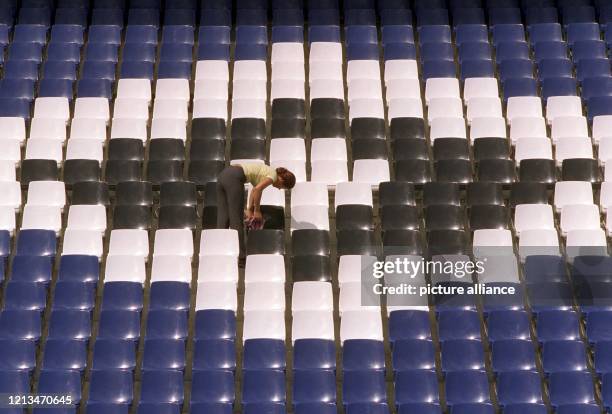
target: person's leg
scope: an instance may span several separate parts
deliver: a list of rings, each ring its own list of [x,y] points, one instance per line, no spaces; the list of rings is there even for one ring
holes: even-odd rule
[[[222,177],[220,174],[219,180],[216,187],[217,197],[217,229],[225,229],[229,228],[228,204],[226,191],[225,191]]]
[[[238,176],[225,190],[227,197],[228,203],[229,228],[230,228],[238,231],[240,250],[240,258],[242,259],[246,257],[245,250],[244,222],[245,195],[244,197],[244,183]]]

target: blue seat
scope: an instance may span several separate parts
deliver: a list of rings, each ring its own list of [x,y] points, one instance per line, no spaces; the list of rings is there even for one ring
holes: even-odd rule
[[[524,292],[523,288],[520,284],[496,282],[485,284],[488,286],[513,288],[515,293],[506,295],[486,294],[482,296],[483,308],[483,312],[486,317],[490,312],[498,310],[521,310],[524,306]]]
[[[432,60],[436,61],[445,60],[450,61],[454,61],[454,50],[452,44],[443,42],[438,43],[423,43],[421,46],[421,57],[422,61],[427,61]]]
[[[117,63],[118,59],[118,49],[117,45],[112,44],[100,43],[93,43],[88,45],[85,51],[85,61],[100,62],[110,62]]]
[[[131,8],[128,13],[128,26],[134,25],[135,26],[142,25],[158,27],[160,20],[159,9],[135,9]]]
[[[547,255],[533,255],[527,257],[525,261],[524,270],[525,279],[528,284],[537,283],[563,283],[568,282],[566,271],[565,262],[563,258],[559,256]]]
[[[165,43],[161,45],[160,60],[162,62],[192,62],[193,58],[193,54],[192,45],[183,43],[175,44]]]
[[[82,67],[82,74],[81,79],[99,79],[113,81],[115,81],[116,63],[108,61],[109,62],[85,61]]]
[[[105,371],[122,369],[123,370],[134,370],[136,365],[136,345],[132,340],[109,339],[103,339],[99,338],[95,341],[93,355],[93,370]]]
[[[348,414],[388,414],[390,411],[387,403],[383,402],[377,403],[359,403],[349,404],[345,406],[345,412]]]
[[[166,338],[179,339],[183,339],[187,338],[188,332],[188,323],[187,318],[188,316],[186,311],[160,310],[150,310],[147,318],[146,337],[148,339],[162,339]]]
[[[284,341],[262,338],[260,339],[250,339],[245,341],[244,346],[243,369],[248,370],[283,369],[286,367],[286,351]]]
[[[347,29],[352,26],[367,26],[376,27],[376,13],[373,9],[367,8],[365,9],[346,9],[344,15],[344,24]]]
[[[130,404],[133,399],[133,372],[125,370],[93,370],[91,375],[89,395],[89,402],[109,403],[118,404]]]
[[[84,41],[83,39],[84,27],[80,25],[72,24],[56,24],[51,28],[51,44],[55,43],[68,44],[73,44],[82,45]]]
[[[588,40],[600,40],[600,29],[599,24],[593,22],[589,23],[578,23],[568,24],[566,28],[567,38],[568,43],[573,44],[574,42]]]
[[[154,62],[122,62],[120,70],[121,78],[139,78],[152,80],[154,71]]]
[[[95,285],[92,283],[85,283],[77,281],[65,281],[59,280],[56,285],[53,303],[53,309],[64,309],[85,310],[92,311],[95,305]]]
[[[422,27],[422,26],[441,25],[449,25],[450,23],[447,9],[423,9],[418,11],[417,12],[417,26]]]
[[[520,42],[525,41],[525,33],[524,28],[522,24],[497,24],[491,28],[493,43],[496,45],[502,42]]]
[[[57,310],[53,310],[50,317],[48,339],[65,339],[88,340],[91,335],[91,313],[87,310],[68,310],[61,309]]]
[[[121,44],[121,29],[119,26],[109,25],[93,25],[89,27],[88,34],[88,43],[99,43],[114,44],[118,45]]]
[[[577,41],[571,46],[573,60],[577,63],[583,59],[603,59],[607,58],[607,50],[606,46],[604,42],[600,40],[585,40],[581,41]]]
[[[14,28],[13,42],[22,43],[34,43],[43,45],[47,43],[47,38],[48,26],[39,24],[17,24]]]
[[[166,9],[164,12],[164,24],[172,26],[187,26],[194,27],[196,24],[196,16],[195,9],[187,10],[189,9],[181,9],[177,8],[175,9]]]
[[[294,404],[294,414],[306,414],[314,412],[322,414],[333,414],[337,412],[337,408],[335,403],[329,402],[325,402],[321,403],[312,403]]]
[[[70,25],[77,25],[83,27],[87,26],[88,14],[86,8],[73,8],[61,7],[56,9],[55,18],[54,20],[55,24]]]
[[[173,339],[146,339],[144,346],[143,370],[165,370],[170,369],[183,371],[185,367],[186,355],[186,346],[185,341]]]
[[[27,61],[14,60],[8,61],[4,64],[4,79],[17,80],[27,80],[33,82],[37,81],[39,76],[39,62],[33,61]]]
[[[173,310],[188,310],[190,302],[190,291],[189,284],[180,282],[160,281],[151,284],[150,299],[150,310],[164,309]]]
[[[518,404],[508,404],[504,410],[504,414],[544,414],[548,413],[547,407],[543,404],[537,403],[520,403]]]
[[[561,9],[562,19],[565,26],[569,26],[570,24],[595,22],[597,21],[595,8],[590,6],[579,6],[577,7],[565,7]]]
[[[572,63],[569,59],[565,58],[558,59],[545,59],[538,62],[538,72],[539,76],[542,81],[551,78],[573,78],[573,67]]]
[[[353,60],[379,60],[379,49],[377,44],[363,43],[365,44],[354,44],[354,43],[347,46],[346,51],[346,56],[348,61]]]
[[[81,45],[74,43],[53,43],[53,42],[48,45],[47,51],[46,66],[51,62],[59,62],[63,63],[72,62],[77,65],[80,60],[81,56]]]
[[[612,282],[612,257],[606,256],[576,256],[572,265],[571,272],[573,281],[575,285],[586,283],[599,282]],[[612,95],[612,91],[608,92],[612,86],[606,84],[612,81],[607,80],[611,78],[604,78],[596,82],[588,82],[593,89],[596,83],[600,83],[604,92],[601,96],[607,96]],[[583,88],[587,85],[585,81]]]
[[[264,403],[243,403],[243,414],[258,414],[262,413],[271,414],[285,414],[286,412],[285,402],[266,402]]]
[[[0,9],[0,24],[7,27],[7,30],[9,27],[13,27],[14,23],[14,7],[8,6],[3,5]]]
[[[515,371],[513,372],[502,372],[498,375],[497,382],[497,387],[499,404],[503,407],[511,404],[532,403],[542,403],[542,393],[541,380],[537,371]]]
[[[453,26],[464,25],[468,25],[477,24],[482,25],[486,23],[485,17],[483,9],[479,8],[456,8],[452,13]]]
[[[384,370],[385,364],[384,345],[382,341],[360,339],[344,340],[342,351],[343,371],[373,370]]]
[[[480,339],[480,321],[477,310],[450,310],[449,311],[441,312],[438,317],[438,327],[440,340],[443,341],[454,339]]]
[[[0,391],[3,393],[18,395],[21,394],[28,394],[30,391],[30,376],[27,371],[7,370],[0,370]]]
[[[563,37],[561,25],[558,23],[542,23],[538,24],[533,24],[528,28],[530,37],[530,42],[534,45],[540,42],[551,42],[549,41],[561,42],[563,41]]]
[[[308,11],[308,19],[310,27],[317,26],[339,26],[339,11],[335,8],[322,8],[324,9],[314,8],[310,7]]]
[[[137,26],[128,26],[126,30],[126,44],[130,43],[143,44],[151,44],[156,45],[158,41],[158,31],[157,27],[149,25],[141,25]]]
[[[459,339],[444,341],[441,345],[441,351],[442,371],[446,373],[454,371],[481,370],[485,369],[483,343],[479,340],[467,340]]]
[[[549,388],[550,402],[552,407],[556,408],[562,405],[581,403],[579,404],[595,403],[592,375],[589,372],[579,371],[567,372],[552,373],[549,378]]]
[[[345,30],[346,34],[346,39],[345,41],[347,45],[356,44],[378,44],[378,35],[376,25],[368,26],[356,25],[358,26],[347,26]]]
[[[124,24],[124,15],[123,10],[110,8],[108,9],[94,8],[92,12],[92,16],[91,21],[92,26],[111,26],[119,28],[122,28]]]
[[[198,60],[222,60],[229,61],[230,57],[230,52],[228,44],[212,44],[200,43],[198,47]]]
[[[285,373],[281,370],[248,370],[243,373],[243,381],[242,398],[243,404],[259,403],[284,402],[286,397],[285,382]]]
[[[604,76],[602,77],[595,77],[585,78],[582,83],[582,88],[581,95],[583,100],[587,101],[591,98],[597,96],[612,96],[612,76]]]
[[[263,45],[268,45],[268,39],[267,30],[265,26],[236,26],[236,44],[248,45],[252,44]]]
[[[23,371],[29,373],[35,369],[36,365],[36,346],[34,342],[35,341],[14,339],[7,338],[5,339],[0,339],[0,346],[3,351],[0,354],[0,372],[5,371]]]
[[[343,404],[359,403],[380,402],[386,401],[386,390],[383,372],[374,370],[370,371],[353,371],[350,375],[344,376],[343,383]]]
[[[0,116],[5,117],[21,117],[27,120],[29,120],[31,116],[31,101],[27,99],[15,98],[0,98]]]
[[[2,24],[1,22],[2,18],[2,8],[0,8],[0,44],[1,46],[5,46],[9,44],[9,28],[6,24]]]
[[[27,281],[10,281],[6,286],[4,294],[4,309],[13,310],[29,310],[43,312],[46,305],[46,288],[44,284]]]
[[[43,79],[40,83],[38,97],[63,97],[68,98],[69,101],[72,101],[74,94],[73,87],[74,81],[67,79]]]
[[[541,41],[534,44],[534,55],[537,63],[540,64],[540,62],[546,59],[568,59],[568,51],[567,44],[562,41]]]
[[[13,258],[11,273],[12,281],[21,282],[28,282],[39,283],[45,285],[51,281],[53,265],[53,257],[47,256],[32,256],[18,255]]]
[[[598,96],[590,98],[587,102],[587,116],[589,121],[592,122],[593,118],[597,116],[606,115],[612,115],[612,97],[608,96]]]
[[[191,401],[192,405],[195,403],[233,403],[235,396],[235,381],[233,373],[228,370],[194,370],[193,374],[191,396]]]
[[[492,368],[495,373],[522,370],[536,370],[535,351],[533,343],[529,339],[525,340],[500,340],[496,341],[491,344],[492,350]]]
[[[225,26],[201,26],[199,30],[198,38],[200,44],[230,44],[230,35],[231,31],[229,27]]]
[[[552,341],[544,342],[542,352],[543,370],[548,375],[556,372],[579,371],[586,371],[587,367],[586,352],[584,344],[581,340],[572,341],[568,340]]]
[[[568,404],[558,407],[556,413],[561,414],[595,414],[600,413],[600,407],[595,404]]]
[[[137,413],[140,414],[180,414],[181,410],[180,404],[176,403],[139,403]]]
[[[595,344],[594,351],[594,364],[595,370],[599,376],[612,372],[612,342],[608,341],[600,341]]]
[[[578,317],[577,313],[569,311],[556,311],[546,311],[538,314],[536,324],[538,341],[541,343],[545,343],[549,341],[571,341],[580,339],[579,317]]]
[[[410,59],[416,59],[416,49],[414,44],[410,43],[389,43],[385,45],[383,50],[384,60],[387,61],[391,60]]]
[[[69,61],[61,62],[63,61],[49,61],[51,62],[46,62],[43,68],[43,78],[50,79],[61,79],[76,80],[76,71],[77,63]]]
[[[225,26],[230,27],[232,24],[231,11],[227,9],[204,9],[203,7],[202,11],[200,21],[201,26]]]
[[[293,404],[321,403],[335,401],[336,397],[336,378],[333,370],[299,370],[294,372],[293,389]]]
[[[503,89],[503,96],[505,101],[511,97],[526,96],[538,96],[538,84],[536,80],[532,78],[524,77],[522,78],[513,78],[507,79],[502,83]]]
[[[536,313],[551,310],[567,310],[572,308],[572,295],[570,285],[566,283],[536,283],[528,285],[528,296],[532,311]]]
[[[587,78],[594,77],[601,77],[606,76],[606,77],[611,75],[610,65],[610,61],[607,59],[583,59],[576,63],[576,71],[577,77],[580,82]]]
[[[318,42],[340,42],[340,28],[336,25],[313,25],[308,28],[308,34],[309,43]]]
[[[267,10],[259,9],[253,9],[249,8],[245,9],[238,7],[236,17],[236,27],[245,26],[255,26],[262,27],[266,26],[267,22]]]
[[[411,25],[394,25],[392,26],[383,26],[381,30],[382,32],[382,39],[383,47],[390,43],[414,43],[414,31]]]
[[[525,19],[528,26],[539,24],[545,24],[558,23],[559,21],[558,15],[556,7],[528,7],[525,13]]]
[[[127,61],[136,62],[140,61],[149,62],[156,62],[156,45],[151,44],[127,43],[124,47],[122,57],[123,61]]]
[[[501,42],[496,45],[496,60],[498,64],[500,64],[507,60],[529,60],[529,45],[525,42]]]
[[[272,43],[287,43],[285,42],[304,43],[303,30],[303,26],[274,26],[272,30]]]
[[[5,258],[9,256],[11,252],[11,236],[9,231],[7,230],[0,230],[0,257]]]
[[[195,341],[194,345],[193,370],[217,370],[221,369],[234,371],[236,367],[236,346],[234,340],[230,339],[205,339]]]
[[[526,340],[530,339],[530,322],[527,313],[523,311],[496,311],[489,314],[487,320],[487,324],[489,340],[493,342],[500,340],[512,340],[510,339]]]
[[[39,378],[37,391],[41,394],[71,395],[73,404],[79,404],[81,397],[81,377],[79,372],[75,370],[60,371],[50,370],[42,370]]]
[[[495,69],[492,60],[464,60],[460,62],[460,67],[461,79],[464,80],[468,78],[487,77],[495,77]]]
[[[191,62],[172,62],[167,61],[163,62],[160,62],[157,75],[158,79],[171,78],[191,79],[192,67]]]
[[[465,60],[491,60],[491,48],[489,42],[463,42],[459,47],[458,51],[459,61],[461,62]]]
[[[430,78],[456,78],[456,67],[454,61],[443,60],[445,61],[427,61],[423,62],[422,76],[424,81]]]
[[[195,414],[233,414],[233,407],[231,403],[192,403],[190,407],[190,413]]]
[[[431,339],[431,327],[428,312],[413,310],[397,310],[390,313],[389,322],[389,338],[392,344],[395,340],[407,339]]]
[[[520,9],[516,8],[492,8],[488,10],[489,14],[489,25],[494,27],[498,25],[521,24],[522,22]]]
[[[447,372],[445,387],[447,404],[451,406],[457,404],[490,402],[489,384],[486,371],[471,370],[473,371],[465,371]]]
[[[257,44],[236,44],[234,56],[235,60],[267,60],[267,45]]]
[[[97,257],[93,256],[77,255],[64,255],[60,258],[60,262],[58,276],[58,282],[65,281],[82,282],[80,283],[90,282],[97,283],[99,276],[99,263]]]
[[[302,8],[295,9],[289,8],[287,9],[274,9],[272,21],[274,26],[293,26],[297,27],[298,26],[303,27],[304,23],[304,17],[303,13]]]
[[[314,339],[299,339],[295,341],[293,348],[293,358],[294,356],[293,367],[296,370],[325,369],[335,369],[336,365],[336,360],[335,356],[336,352],[335,345],[333,341]]]
[[[431,370],[413,370],[409,371],[401,371],[396,374],[395,381],[395,403],[400,406],[405,404],[422,403],[426,402],[430,403],[439,401],[438,381],[435,371]],[[384,401],[384,392],[383,399]]]
[[[235,339],[236,335],[236,316],[234,312],[227,310],[218,310],[202,310],[196,312],[195,331],[195,339]]]
[[[107,310],[100,313],[98,338],[103,339],[111,339],[134,340],[138,339],[140,335],[140,312],[136,311],[120,310]]]
[[[87,365],[87,342],[79,340],[61,339],[48,339],[45,343],[43,362],[43,370],[71,370],[84,371]]]
[[[141,311],[143,307],[143,287],[141,283],[137,282],[109,282],[104,284],[102,304],[102,310],[122,310]]]
[[[433,344],[431,340],[417,339],[402,339],[394,342],[392,352],[392,359],[394,372],[416,370],[430,370],[435,368],[435,352]]]
[[[432,43],[451,43],[451,28],[447,25],[435,25],[431,26],[424,26],[417,29],[419,36],[419,44]]]
[[[34,97],[34,90],[35,82],[31,80],[27,79],[5,79],[0,82],[0,98],[12,98],[27,99],[32,100]]]
[[[592,312],[587,315],[586,322],[586,331],[588,340],[592,345],[602,341],[607,341],[612,340],[612,329],[610,324],[612,321],[612,312],[603,310],[601,311]]]
[[[172,370],[144,370],[142,374],[142,384],[140,401],[146,403],[183,403],[184,397],[183,372]]]
[[[451,414],[491,414],[495,412],[493,405],[489,403],[470,403],[466,404],[459,404],[451,406]]]

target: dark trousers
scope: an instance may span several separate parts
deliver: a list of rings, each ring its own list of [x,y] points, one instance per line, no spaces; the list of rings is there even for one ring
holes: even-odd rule
[[[238,166],[231,166],[224,169],[218,177],[217,184],[217,228],[224,229],[230,228],[238,231],[240,248],[240,259],[245,257],[244,215],[245,203],[245,191],[244,186],[246,179],[242,168]]]

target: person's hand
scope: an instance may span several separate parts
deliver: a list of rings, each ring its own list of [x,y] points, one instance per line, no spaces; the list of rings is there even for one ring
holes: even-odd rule
[[[251,220],[253,217],[253,213],[250,209],[246,209],[245,208],[244,213],[245,220]]]
[[[255,211],[252,217],[253,219],[261,222],[263,219],[263,217],[261,211]]]

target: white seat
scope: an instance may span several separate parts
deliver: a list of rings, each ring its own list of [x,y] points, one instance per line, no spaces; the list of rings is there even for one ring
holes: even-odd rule
[[[293,342],[304,339],[318,339],[332,341],[335,339],[334,332],[334,326],[333,313],[328,311],[295,311],[292,316],[293,317],[291,333]]]
[[[349,60],[347,64],[347,68],[346,79],[348,85],[354,80],[359,79],[372,79],[380,81],[381,77],[380,70],[380,64],[378,60]]]
[[[421,94],[420,83],[418,79],[392,79],[387,82],[386,87],[386,98],[387,102],[393,99],[403,99],[408,98],[417,99],[421,100]]]
[[[334,186],[342,182],[348,182],[348,171],[346,161],[336,161],[325,160],[321,161],[312,161],[312,169],[311,182],[322,183],[330,186]]]
[[[515,160],[518,166],[523,159],[553,159],[552,154],[552,148],[551,141],[547,138],[521,138],[516,141]]]
[[[292,207],[291,214],[291,230],[312,229],[325,230],[329,230],[329,216],[328,207],[317,205],[302,205],[298,206]]]
[[[111,139],[116,138],[128,138],[139,139],[146,143],[148,137],[147,130],[147,120],[139,119],[113,119],[111,130]]]
[[[110,119],[110,111],[108,99],[103,97],[84,97],[82,98],[77,98],[75,101],[74,117],[73,122],[77,119],[93,119],[102,120],[107,124]]]
[[[606,232],[608,236],[612,234],[612,210],[608,210],[606,213],[606,222],[605,224]]]
[[[193,107],[193,118],[218,118],[227,121],[228,117],[228,105],[226,99],[198,99],[194,100]]]
[[[555,230],[552,206],[547,204],[521,204],[516,206],[514,218],[514,226],[517,234],[519,235],[526,230]]]
[[[26,205],[37,206],[51,206],[63,209],[66,203],[66,190],[64,182],[58,181],[33,181],[28,184],[28,189]]]
[[[11,181],[16,181],[16,174],[14,162],[10,161],[0,160],[0,182]]]
[[[433,98],[429,99],[427,117],[430,125],[435,118],[446,118],[451,117],[462,118],[464,117],[463,110],[463,105],[461,99],[457,97],[445,97],[441,98]]]
[[[286,79],[276,79],[272,80],[271,85],[271,100],[282,98],[286,98],[295,99],[305,100],[305,85],[304,81],[300,80]]]
[[[362,273],[366,268],[368,271],[377,260],[376,256],[347,255],[344,255],[339,257],[338,274],[338,281],[341,286],[347,283],[356,283],[361,281]]]
[[[233,159],[231,160],[230,161],[230,165],[241,165],[245,163],[255,163],[264,164],[264,160],[262,159]],[[276,168],[277,166],[273,167]]]
[[[270,147],[270,160],[297,160],[306,161],[306,149],[305,140],[301,138],[284,138],[282,139],[272,139]]]
[[[333,312],[333,295],[331,283],[327,282],[307,281],[293,283],[292,300],[292,312],[311,311],[324,311]]]
[[[108,253],[109,256],[118,255],[129,255],[139,257],[146,261],[149,254],[149,242],[147,230],[131,229],[119,229],[117,230],[112,230],[110,236],[109,252]]]
[[[354,339],[365,339],[382,341],[383,337],[382,322],[379,308],[373,308],[365,310],[356,310],[343,312],[340,325],[340,338],[341,342]]]
[[[486,257],[486,265],[483,266],[483,272],[477,275],[478,281],[485,284],[494,283],[509,283],[516,284],[520,283],[518,263],[516,257],[513,255],[499,255],[495,256]]]
[[[200,79],[195,82],[194,96],[194,100],[205,99],[214,99],[223,100],[227,101],[229,97],[228,86],[228,82],[224,82],[219,80],[213,79]]]
[[[349,110],[349,121],[351,121],[355,118],[375,118],[384,119],[384,105],[381,97],[380,99],[356,99],[350,103]]]
[[[68,98],[62,97],[40,97],[35,99],[34,110],[34,118],[58,119],[66,123],[70,120],[70,108]]]
[[[151,82],[147,79],[121,79],[118,81],[117,92],[117,98],[122,98],[144,100],[148,105],[151,101],[152,94],[151,89]]]
[[[432,99],[441,98],[456,98],[460,99],[460,91],[459,80],[455,78],[430,78],[426,80],[425,93],[425,102],[428,107]]]
[[[0,206],[0,230],[4,230],[9,231],[10,234],[13,235],[16,228],[16,224],[15,209],[10,206]]]
[[[186,123],[189,117],[188,108],[188,102],[176,99],[155,99],[154,104],[153,119],[171,119],[180,120]]]
[[[605,168],[604,175],[604,181],[612,181],[612,169],[609,164],[607,168]]]
[[[235,284],[238,283],[239,273],[238,264],[235,257],[227,255],[209,255],[204,257],[199,261],[198,270],[198,275],[197,279],[198,283],[205,282],[230,282]]]
[[[59,233],[62,228],[62,215],[60,207],[52,206],[30,205],[26,204],[24,207],[22,220],[21,229],[36,229],[51,230]]]
[[[95,141],[87,139],[70,139],[67,144],[66,155],[66,160],[79,159],[95,160],[102,163],[104,156],[104,150],[103,143],[99,141]]]
[[[31,122],[29,137],[29,140],[38,139],[48,139],[57,140],[63,143],[66,139],[66,124],[63,119],[43,118],[33,118]]]
[[[21,143],[25,142],[26,137],[26,133],[25,122],[24,118],[18,117],[0,117],[0,140],[17,140]]]
[[[257,282],[248,284],[245,290],[244,304],[243,309],[245,313],[255,311],[276,310],[285,311],[285,284],[277,282]]]
[[[553,229],[537,229],[535,230],[525,230],[520,234],[519,241],[519,254],[522,260],[531,255],[560,255],[558,235],[557,231]]]
[[[28,140],[26,147],[25,159],[42,159],[53,160],[60,164],[62,163],[63,157],[62,142],[57,140],[43,139],[38,139],[34,140]]]
[[[219,309],[230,310],[236,312],[237,310],[237,295],[236,286],[234,283],[224,282],[201,282],[197,284],[196,305],[195,311],[211,309]]]
[[[363,183],[377,187],[382,182],[390,181],[390,174],[389,161],[382,159],[363,159],[359,160],[355,160],[353,166],[353,181],[359,183]]]
[[[395,98],[388,101],[388,117],[390,120],[396,118],[406,117],[423,118],[423,106],[422,102],[420,98]]]
[[[285,208],[285,189],[278,189],[272,186],[268,186],[263,190],[261,201],[261,205],[272,206],[280,207]],[[248,191],[252,190],[252,185],[251,187]]]
[[[353,101],[357,99],[382,99],[382,90],[381,83],[379,79],[354,79],[348,83],[348,95],[349,105]]]
[[[566,242],[566,249],[567,255],[570,260],[579,255],[598,255],[607,256],[608,254],[606,235],[603,229],[587,229],[585,230],[575,230],[568,232]]]
[[[189,80],[185,79],[158,79],[156,83],[155,92],[155,99],[173,99],[182,100],[188,102],[191,94],[190,91]]]
[[[81,139],[102,142],[106,141],[107,135],[107,121],[100,119],[76,118],[71,121],[70,139]]]
[[[557,141],[562,138],[573,137],[584,137],[588,138],[589,136],[588,126],[586,117],[580,116],[557,116],[552,122],[551,134],[553,141]]]
[[[10,207],[16,210],[21,208],[21,187],[19,182],[15,181],[6,181],[4,182],[0,182],[0,194],[2,194],[2,197],[0,197],[0,206],[6,207]]]
[[[593,149],[591,141],[588,137],[574,137],[561,138],[557,143],[555,150],[556,165],[561,166],[563,160],[571,158],[593,158]]]
[[[311,66],[313,62],[337,62],[342,63],[342,44],[335,42],[312,42],[310,45],[309,63]]]
[[[303,183],[297,183],[291,192],[291,205],[292,209],[298,206],[308,206],[315,205],[329,207],[329,200],[328,191],[326,186],[318,183],[308,182]]]
[[[103,256],[103,238],[99,231],[68,229],[64,233],[64,237],[62,247],[62,255],[82,255],[95,256],[99,258]]]
[[[113,282],[134,282],[144,284],[146,279],[145,261],[140,258],[141,257],[125,255],[116,255],[112,256],[108,256],[106,260],[106,265],[104,279],[104,283]]]
[[[272,66],[271,81],[288,80],[299,81],[304,85],[305,79],[305,68],[303,62],[275,61],[277,62],[272,62]]]
[[[341,183],[336,186],[335,197],[335,208],[341,205],[354,204],[373,206],[373,199],[371,187],[366,184],[351,182],[344,183]]]
[[[19,163],[21,159],[21,145],[18,139],[4,139],[0,141],[0,160],[9,162],[15,165]]]
[[[602,182],[601,185],[599,201],[599,205],[602,211],[606,212],[611,205],[612,207],[612,182]]]
[[[612,115],[605,115],[601,116],[596,116],[593,118],[592,133],[593,142],[597,145],[603,137],[612,137]]]
[[[154,256],[152,262],[151,283],[163,281],[191,283],[192,275],[191,261],[188,257],[180,256]]]
[[[195,77],[196,81],[202,79],[207,79],[223,81],[229,81],[229,73],[228,62],[224,60],[203,60],[197,62],[196,66],[196,70]]]
[[[416,60],[404,59],[398,60],[389,60],[385,62],[384,73],[384,78],[386,83],[392,80],[397,79],[419,79],[418,69],[418,65]]]
[[[340,289],[339,298],[339,313],[341,318],[345,312],[374,309],[373,305],[379,306],[379,303],[372,302],[374,303],[365,302],[364,299],[369,298],[369,295],[363,294],[362,296],[362,284],[355,282],[353,283],[343,283]],[[372,295],[372,299],[379,300],[380,296]]]
[[[253,118],[266,119],[267,114],[266,109],[266,100],[258,99],[234,99],[232,102],[232,110],[231,117],[232,119],[243,118]]]
[[[239,80],[247,79],[248,80],[260,80],[267,81],[268,76],[267,71],[266,62],[257,60],[239,60],[234,62],[233,75],[234,81]]]
[[[149,120],[149,104],[146,100],[131,98],[116,98],[114,104],[113,115],[113,119],[128,119]]]
[[[166,138],[172,138],[179,139],[186,142],[186,125],[185,121],[181,119],[159,118],[154,118],[152,122],[151,131],[151,139]]]
[[[600,228],[600,214],[598,206],[593,204],[588,205],[584,204],[566,204],[561,212],[560,226],[561,230],[564,235],[573,230],[591,230]]]
[[[547,138],[547,133],[545,119],[541,117],[515,117],[510,127],[510,136],[512,144],[516,144],[517,140],[524,138]]]
[[[154,251],[154,256],[162,256],[166,255],[175,256],[182,256],[192,258],[194,253],[193,240],[192,232],[188,229],[160,229],[155,232]]]
[[[243,342],[252,339],[275,339],[285,341],[286,331],[285,315],[284,311],[272,310],[263,310],[261,311],[254,311],[246,312],[244,316]]]
[[[106,231],[107,225],[106,209],[104,205],[71,205],[68,212],[67,229],[96,231],[102,234]]]
[[[525,97],[510,97],[507,104],[506,117],[508,124],[511,124],[516,117],[543,117],[541,98],[535,97],[523,96]]]
[[[450,137],[459,138],[467,138],[465,121],[463,117],[439,117],[432,120],[430,128],[430,138],[432,142],[438,138],[446,138]]]
[[[482,77],[484,78],[467,78],[464,82],[464,90],[463,95],[465,104],[469,105],[471,100],[475,98],[499,98],[499,92],[498,83],[496,78]]]
[[[327,80],[332,81],[339,81],[344,82],[343,70],[342,61],[338,62],[311,62],[309,69],[309,81],[312,86],[315,81]]]
[[[274,168],[282,167],[287,169],[293,173],[296,178],[296,182],[303,182],[307,181],[306,172],[306,163],[300,160],[294,161],[296,160],[278,160],[276,161],[271,161],[270,164],[271,167]]]
[[[246,260],[244,279],[246,285],[248,286],[253,283],[268,282],[274,282],[284,284],[286,279],[286,274],[284,258],[282,255],[270,254],[258,254],[254,255],[247,255]]]
[[[546,116],[548,124],[553,124],[556,118],[561,117],[578,117],[582,116],[582,99],[578,96],[550,96],[546,102]]]
[[[479,258],[496,255],[513,255],[513,240],[511,231],[504,229],[480,229],[474,231],[473,240],[473,244],[474,256]]]
[[[502,117],[491,118],[479,117],[471,119],[470,132],[470,139],[473,140],[480,138],[492,137],[505,138],[507,137],[507,132],[505,119]]]
[[[310,100],[321,98],[332,98],[342,100],[344,100],[344,84],[342,80],[330,79],[317,79],[311,81],[310,86]]]
[[[473,97],[467,105],[467,119],[469,124],[471,124],[473,119],[478,117],[483,118],[499,118],[503,116],[501,101],[498,97]]]
[[[241,99],[252,99],[267,100],[267,81],[259,80],[243,79],[233,80],[232,91],[232,100]]]
[[[238,257],[239,253],[239,249],[238,234],[236,230],[226,229],[211,229],[209,230],[203,230],[201,233],[200,249],[199,254],[201,261],[203,256],[219,255],[226,255]]]
[[[593,204],[593,191],[591,183],[580,181],[560,181],[555,183],[554,202],[555,207],[558,212],[562,211],[564,206],[570,204]]]
[[[612,136],[608,137],[604,137],[599,141],[598,154],[598,159],[600,164],[605,167],[607,161],[612,159]]]
[[[271,60],[273,64],[280,62],[296,62],[304,64],[304,44],[300,42],[280,42],[272,44]]]
[[[426,286],[427,282],[425,274],[425,269],[419,264],[423,261],[423,257],[418,255],[390,255],[385,257],[385,262],[400,263],[399,267],[405,267],[402,269],[395,269],[390,272],[385,272],[382,278],[387,286],[398,286],[402,283],[408,282],[412,285]],[[369,278],[368,284],[378,283],[379,278],[375,280],[371,278],[376,273],[372,262],[368,262],[362,259],[361,267],[359,273]],[[410,269],[407,275],[405,271],[405,268]],[[367,283],[361,283],[363,289]],[[343,282],[341,288],[346,283],[351,282]],[[372,285],[367,288],[371,289]]]

